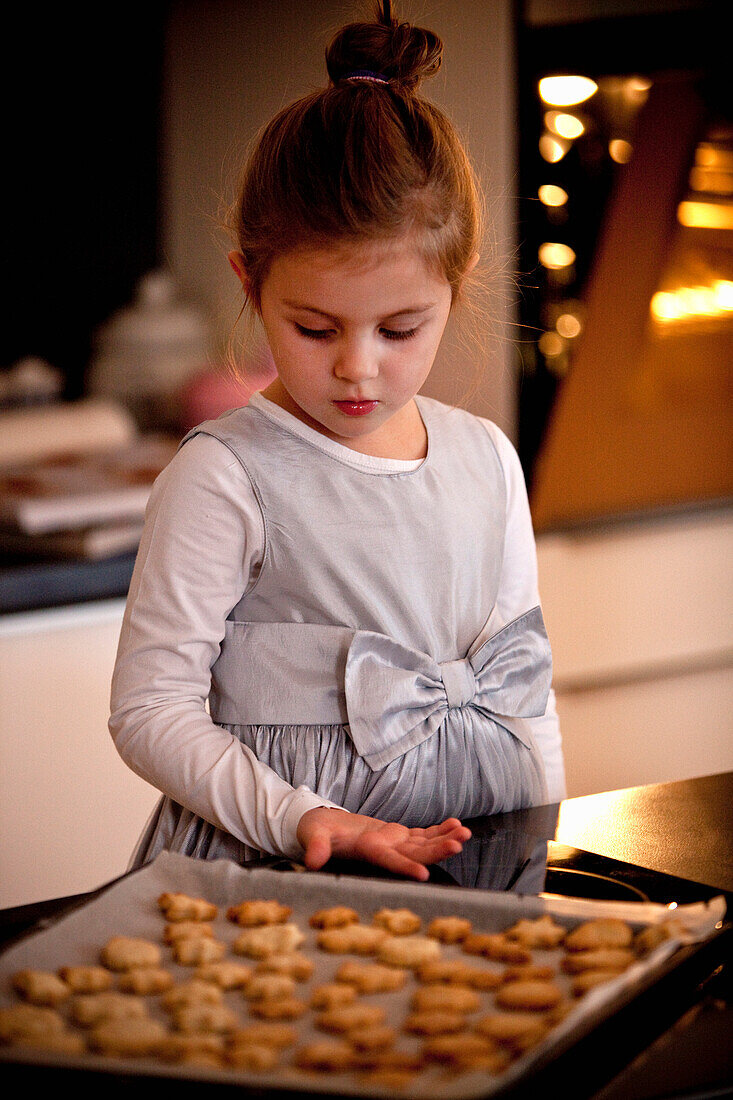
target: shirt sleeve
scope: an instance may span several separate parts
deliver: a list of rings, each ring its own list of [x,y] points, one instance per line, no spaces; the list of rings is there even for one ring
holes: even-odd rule
[[[295,832],[301,815],[312,807],[337,805],[303,787],[293,789],[236,738],[212,721],[207,710],[212,665],[218,657],[227,616],[257,574],[264,552],[264,524],[252,486],[237,459],[222,442],[201,433],[187,442],[157,479],[148,504],[145,526],[128,594],[112,681],[109,729],[120,756],[136,774],[201,817],[260,851],[297,858],[303,853]]]
[[[492,617],[492,633],[532,608],[541,604],[539,589],[536,547],[524,475],[517,452],[508,437],[490,420],[482,420],[494,444],[504,471],[506,487],[506,533],[501,575],[497,601]],[[544,762],[549,802],[554,803],[566,797],[566,784],[562,742],[554,690],[550,689],[545,715],[529,720],[536,743]]]

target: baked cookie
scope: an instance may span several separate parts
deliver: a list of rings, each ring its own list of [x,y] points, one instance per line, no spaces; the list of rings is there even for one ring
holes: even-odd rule
[[[201,1054],[214,1056],[217,1060],[221,1060],[225,1049],[224,1035],[211,1032],[195,1032],[185,1033],[181,1032],[167,1035],[156,1047],[155,1055],[168,1062],[187,1062]]]
[[[465,1029],[465,1018],[463,1013],[437,1010],[428,1011],[410,1012],[403,1023],[403,1029],[409,1033],[427,1036],[455,1033]]]
[[[478,1034],[486,1037],[518,1054],[533,1047],[544,1038],[548,1030],[548,1025],[545,1018],[531,1012],[508,1011],[488,1014],[478,1019],[474,1025],[474,1031]]]
[[[645,927],[636,933],[633,939],[633,947],[635,951],[640,957],[644,957],[654,950],[662,943],[668,940],[672,934],[671,930],[666,924],[658,924]]]
[[[427,1039],[422,1048],[426,1060],[464,1070],[482,1069],[494,1074],[502,1072],[509,1064],[510,1059],[506,1052],[498,1047],[494,1041],[485,1036],[467,1032],[457,1034],[439,1035]]]
[[[258,959],[277,954],[291,953],[304,943],[305,937],[296,923],[288,922],[248,928],[235,939],[232,945],[232,949],[235,953]]]
[[[163,993],[174,985],[174,977],[167,969],[156,967],[134,967],[120,974],[118,982],[118,989],[123,992],[146,996]]]
[[[167,892],[160,895],[158,899],[158,905],[168,921],[172,922],[183,921],[212,921],[218,916],[218,907],[205,899],[190,896],[184,893]]]
[[[228,1049],[225,1057],[227,1065],[233,1068],[251,1071],[266,1071],[274,1068],[280,1060],[280,1052],[275,1046],[263,1044],[247,1043],[240,1043]]]
[[[257,973],[286,974],[298,982],[307,981],[312,975],[315,969],[314,964],[304,953],[294,951],[286,953],[269,955],[257,962],[255,969]]]
[[[306,1011],[308,1006],[306,1002],[296,997],[282,997],[270,999],[264,998],[250,1003],[250,1012],[255,1016],[268,1020],[282,1020],[295,1019],[303,1015]]]
[[[550,949],[559,946],[565,938],[567,931],[564,927],[556,923],[550,914],[545,914],[537,919],[521,919],[505,931],[504,935],[510,940],[516,941],[529,948],[543,948]]]
[[[214,938],[214,932],[211,924],[203,921],[181,920],[165,925],[163,932],[163,939],[166,944],[173,944],[182,939],[199,937]]]
[[[358,993],[354,985],[337,981],[330,983],[324,983],[315,987],[311,992],[309,1004],[311,1008],[319,1010],[331,1010],[341,1006],[351,1004],[357,999]]]
[[[295,1066],[305,1070],[319,1072],[344,1072],[351,1069],[355,1064],[355,1057],[353,1048],[347,1041],[337,1039],[310,1042],[297,1050],[293,1060]]]
[[[244,927],[254,927],[285,923],[292,914],[292,908],[282,904],[275,899],[255,899],[244,901],[227,909],[227,920]]]
[[[634,962],[635,958],[634,953],[628,948],[601,948],[596,950],[575,951],[564,955],[560,964],[562,971],[571,974],[576,974],[586,970],[603,970],[621,972]]]
[[[309,925],[315,929],[326,929],[343,927],[349,924],[359,923],[359,914],[352,908],[345,906],[334,906],[316,911],[309,917]]]
[[[71,993],[70,987],[57,973],[33,968],[24,968],[13,974],[11,981],[13,989],[28,1003],[40,1006],[54,1007],[67,999]]]
[[[395,1029],[384,1024],[377,1024],[348,1031],[348,1039],[355,1051],[362,1053],[387,1050],[393,1046],[396,1040],[396,1034]]]
[[[443,983],[422,986],[413,993],[410,1004],[413,1010],[419,1012],[431,1012],[470,1013],[479,1009],[481,1001],[478,994],[472,989],[467,986]]]
[[[88,1039],[90,1048],[104,1055],[118,1057],[143,1057],[155,1054],[158,1046],[166,1039],[168,1033],[164,1025],[152,1018],[127,1018],[107,1020],[93,1028]]]
[[[548,981],[525,979],[502,984],[496,993],[495,998],[496,1004],[503,1008],[525,1011],[539,1011],[544,1012],[557,1006],[563,999],[562,989],[553,981]]]
[[[228,1038],[229,1043],[233,1046],[241,1044],[268,1045],[281,1049],[294,1045],[297,1039],[297,1031],[292,1027],[286,1024],[267,1022],[257,1022],[241,1026],[231,1032]]]
[[[492,960],[510,963],[529,963],[532,959],[531,950],[519,942],[507,939],[505,933],[471,933],[462,940],[461,947],[466,954],[483,956]]]
[[[338,1033],[344,1033],[384,1024],[386,1014],[385,1009],[376,1005],[360,1003],[355,1003],[350,1005],[342,1005],[334,1009],[324,1011],[317,1015],[314,1021],[316,1027],[322,1030]]]
[[[631,926],[624,921],[616,918],[599,918],[584,922],[566,934],[564,946],[567,951],[573,951],[595,950],[605,948],[627,948],[632,944],[633,932]]]
[[[354,960],[348,960],[338,967],[335,976],[337,982],[352,986],[360,993],[364,994],[390,992],[400,989],[405,984],[406,976],[404,969],[399,967],[389,966],[375,962],[362,963]]]
[[[544,964],[526,963],[507,966],[501,974],[500,983],[525,980],[552,980],[555,975],[555,970],[550,964]]]
[[[244,996],[249,1001],[281,999],[294,996],[296,988],[295,979],[285,974],[262,973],[253,975],[244,988]]]
[[[433,919],[428,926],[427,934],[446,944],[455,944],[461,942],[472,930],[472,921],[456,916],[441,916]]]
[[[115,990],[96,993],[74,995],[69,1006],[69,1017],[75,1023],[84,1027],[93,1027],[103,1022],[127,1019],[142,1019],[148,1017],[148,1009],[142,998]]]
[[[392,909],[388,908],[382,908],[373,914],[372,922],[375,927],[382,928],[393,935],[399,936],[417,933],[420,929],[422,923],[420,917],[407,908]]]
[[[12,1039],[12,1045],[35,1050],[40,1050],[50,1053],[75,1056],[82,1055],[87,1052],[87,1044],[86,1037],[78,1031],[65,1030],[61,1031],[43,1032],[22,1034]]]
[[[226,952],[226,944],[213,938],[195,936],[197,937],[184,937],[175,941],[172,946],[173,957],[179,965],[188,966],[198,966],[222,960]]]
[[[201,964],[194,973],[194,977],[200,981],[212,983],[223,990],[239,989],[246,985],[253,972],[250,965],[232,960],[225,959]]]
[[[85,993],[100,992],[111,988],[114,983],[114,976],[106,967],[92,965],[73,965],[60,967],[58,971],[59,976],[74,993]]]
[[[57,1010],[46,1006],[40,1006],[27,1003],[22,1003],[0,1007],[0,1041],[10,1043],[18,1040],[23,1037],[41,1036],[64,1031],[66,1026],[63,1018]]]
[[[441,945],[437,940],[431,937],[416,935],[408,936],[390,936],[380,944],[377,953],[377,957],[379,961],[388,965],[410,969],[416,969],[426,962],[439,957],[441,953]]]
[[[111,937],[101,949],[101,961],[104,966],[113,971],[123,971],[133,967],[146,966],[159,966],[162,958],[161,950],[158,944],[144,938],[132,937],[124,935],[118,935]]]
[[[225,1004],[209,1004],[200,1002],[180,1006],[173,1012],[173,1021],[177,1030],[186,1033],[215,1033],[219,1034],[232,1031],[239,1026],[241,1021],[238,1015]]]

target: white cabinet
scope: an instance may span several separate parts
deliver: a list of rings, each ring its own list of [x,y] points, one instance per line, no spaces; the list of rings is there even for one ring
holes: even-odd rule
[[[135,843],[158,798],[157,792],[128,769],[116,752],[107,729],[110,684],[125,601],[115,600],[0,617],[0,908],[88,891],[124,872]]]
[[[553,651],[555,688],[564,746],[569,797],[733,770],[733,514],[730,509],[712,508],[542,536],[537,539],[541,598]]]

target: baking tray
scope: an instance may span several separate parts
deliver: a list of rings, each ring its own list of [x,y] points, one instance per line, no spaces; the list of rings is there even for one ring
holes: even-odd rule
[[[7,1005],[18,1001],[11,988],[11,975],[25,966],[56,971],[60,966],[98,962],[101,946],[114,934],[138,936],[161,943],[164,920],[156,901],[162,892],[180,892],[212,901],[220,908],[213,930],[229,947],[242,930],[226,919],[226,908],[248,898],[275,898],[292,908],[292,917],[307,937],[301,948],[315,963],[314,974],[298,993],[307,1000],[309,987],[332,979],[338,966],[349,956],[328,954],[316,947],[316,934],[307,921],[316,909],[345,904],[356,909],[365,924],[379,908],[408,908],[426,923],[438,914],[468,917],[476,931],[499,932],[522,918],[532,919],[547,913],[568,929],[597,916],[619,916],[637,930],[674,918],[674,935],[622,974],[576,1000],[568,994],[570,1009],[545,1040],[496,1075],[483,1070],[454,1073],[438,1067],[425,1068],[402,1095],[413,1095],[412,1086],[427,1100],[471,1100],[510,1093],[661,978],[687,946],[713,938],[725,923],[726,903],[722,896],[698,903],[674,906],[639,902],[605,901],[472,890],[461,887],[307,872],[241,867],[227,860],[201,861],[164,851],[153,863],[112,883],[107,889],[44,929],[29,934],[0,954],[0,1003]],[[395,1090],[356,1077],[351,1073],[307,1073],[288,1063],[287,1055],[274,1070],[254,1073],[228,1068],[171,1065],[151,1058],[121,1059],[89,1054],[71,1057],[15,1047],[2,1047],[0,1055],[3,1064],[67,1068],[136,1080],[209,1082],[264,1095],[370,1097],[395,1096]],[[398,1030],[416,981],[410,976],[401,992],[369,996],[370,1003],[385,1005],[389,1022]],[[310,1010],[296,1023],[300,1043],[326,1037],[313,1026],[315,1014]],[[249,1008],[240,991],[224,995],[247,1024]],[[459,946],[441,945],[442,957],[482,962],[462,953]],[[191,969],[165,960],[178,982],[191,978]],[[557,961],[557,952],[532,951],[535,962]],[[400,1048],[409,1049],[421,1040],[400,1034]],[[150,999],[151,1015],[167,1020],[154,997]],[[492,995],[486,992],[482,1013],[493,1011]],[[560,984],[570,979],[558,974]]]

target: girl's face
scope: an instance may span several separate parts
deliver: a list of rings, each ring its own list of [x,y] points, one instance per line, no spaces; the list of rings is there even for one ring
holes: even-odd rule
[[[408,240],[388,244],[353,245],[336,250],[298,250],[275,259],[261,289],[261,317],[279,376],[263,393],[322,434],[361,453],[391,458],[421,458],[426,454],[426,432],[413,399],[430,372],[451,309],[452,293],[447,281],[428,268],[417,247]]]

